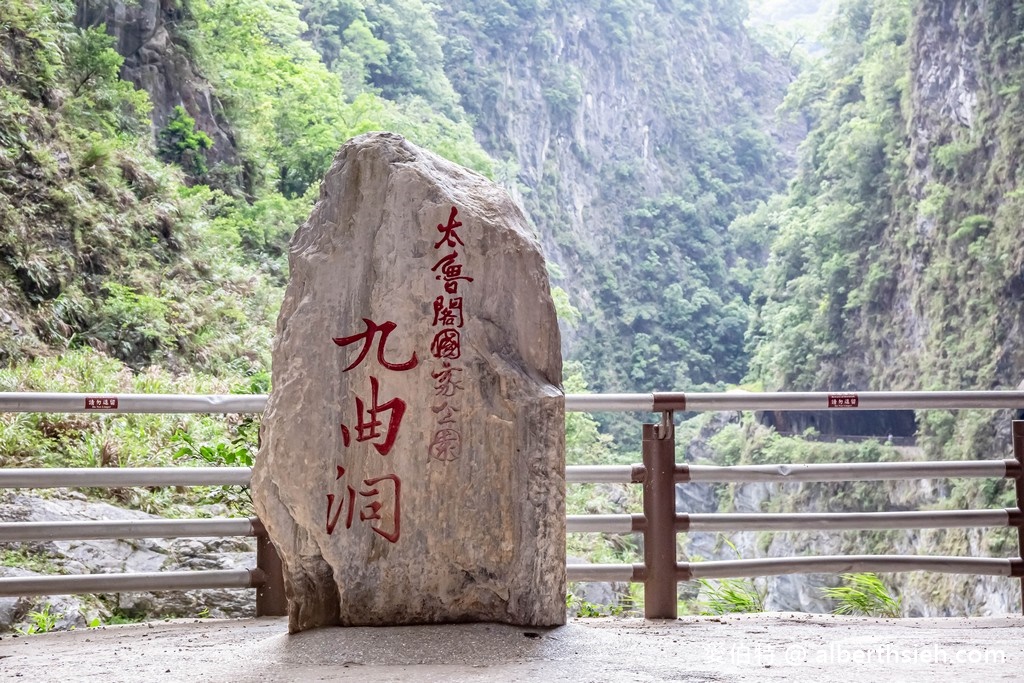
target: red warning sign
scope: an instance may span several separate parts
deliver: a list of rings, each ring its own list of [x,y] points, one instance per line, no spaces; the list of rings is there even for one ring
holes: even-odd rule
[[[828,408],[855,408],[859,407],[859,399],[857,394],[853,393],[845,393],[841,394],[828,394]]]

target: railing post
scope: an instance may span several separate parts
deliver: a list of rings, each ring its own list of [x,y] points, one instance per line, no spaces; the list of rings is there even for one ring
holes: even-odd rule
[[[253,518],[251,522],[256,533],[257,569],[261,570],[265,577],[265,582],[257,588],[256,601],[256,616],[286,616],[289,612],[284,588],[283,571],[281,560],[262,523],[259,519]]]
[[[644,535],[645,582],[644,593],[645,619],[677,619],[676,535],[675,526],[675,445],[672,412],[665,412],[661,424],[643,424],[642,455],[646,473],[643,485],[643,507],[646,520]]]
[[[1024,476],[1021,472],[1021,468],[1024,468],[1024,420],[1013,420],[1012,425],[1012,437],[1014,457],[1021,466],[1018,470],[1018,475],[1015,479],[1015,486],[1017,506],[1017,510],[1024,510]],[[1024,564],[1024,527],[1018,526],[1018,553],[1022,564]],[[1021,602],[1022,614],[1024,614],[1024,576],[1021,576]]]

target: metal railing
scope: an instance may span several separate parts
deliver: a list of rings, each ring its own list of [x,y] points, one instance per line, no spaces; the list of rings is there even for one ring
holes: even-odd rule
[[[234,537],[254,537],[256,546],[256,568],[238,570],[174,571],[0,578],[0,596],[19,596],[147,591],[256,588],[256,616],[281,616],[287,613],[281,561],[259,518],[217,518],[212,519],[150,519],[109,521],[9,522],[0,523],[0,542],[24,542],[111,539]],[[0,469],[0,489],[22,488],[226,485],[248,485],[251,473],[249,468],[196,467],[192,468],[62,468]]]
[[[676,533],[690,531],[901,529],[987,527],[1017,527],[1020,547],[1024,546],[1024,421],[1013,422],[1014,459],[982,461],[825,464],[788,464],[722,467],[675,463],[674,411],[804,410],[1015,409],[1024,406],[1024,391],[978,392],[750,393],[746,392],[565,395],[565,410],[583,412],[638,411],[661,413],[661,422],[643,425],[643,463],[638,465],[566,467],[567,483],[638,483],[643,485],[643,514],[568,516],[568,532],[643,533],[644,563],[628,565],[568,565],[568,578],[573,581],[631,581],[644,583],[645,618],[676,618],[678,581],[802,573],[868,571],[892,572],[915,571],[1020,577],[1024,607],[1024,559],[881,555],[798,557],[678,563]],[[1018,505],[1015,509],[911,512],[748,514],[677,514],[675,504],[675,485],[688,483],[875,481],[950,477],[1015,479]],[[259,520],[224,520],[156,520],[145,522],[20,523],[0,524],[0,541],[223,535],[245,535],[257,537],[257,566],[255,570],[0,578],[0,596],[143,590],[256,587],[258,616],[286,613],[280,561]],[[0,412],[177,413],[252,413],[264,410],[266,395],[209,396],[0,393]],[[249,468],[167,468],[103,469],[0,469],[0,488],[248,484]]]
[[[940,573],[1020,577],[1024,610],[1024,474],[1024,421],[1012,422],[1014,459],[981,461],[824,464],[789,464],[719,467],[675,463],[674,410],[707,411],[730,410],[820,410],[828,408],[862,410],[953,409],[1014,409],[1024,406],[1024,392],[905,392],[757,394],[739,392],[724,394],[646,394],[641,401],[663,415],[659,424],[643,424],[642,466],[568,468],[568,483],[597,482],[640,483],[643,487],[643,514],[570,516],[567,521],[568,532],[643,533],[644,563],[628,565],[569,565],[569,580],[643,582],[645,617],[651,619],[678,617],[677,584],[682,581],[811,573],[930,571]],[[1003,478],[1016,480],[1016,509],[865,513],[711,514],[677,514],[675,504],[675,487],[689,483],[882,481],[949,477],[966,478]],[[985,558],[902,555],[864,555],[774,558],[723,561],[677,562],[676,533],[690,531],[753,531],[975,528],[980,527],[1012,527],[1018,529],[1018,558]],[[581,401],[586,410],[635,410],[640,398],[594,397]]]
[[[629,411],[662,413],[668,411],[711,412],[715,411],[770,410],[800,411],[821,410],[841,406],[829,404],[843,400],[856,401],[856,405],[843,403],[842,410],[983,409],[1024,409],[1024,391],[967,391],[873,392],[844,393],[834,392],[762,392],[730,391],[709,393],[689,392],[684,393],[664,392],[621,394],[565,394],[565,410],[572,412],[616,412]],[[265,407],[268,395],[198,395],[0,392],[0,412],[99,413],[165,413],[220,414],[261,413]]]
[[[0,596],[19,596],[147,591],[251,588],[256,590],[256,616],[279,616],[288,613],[280,559],[260,519],[218,519],[0,523],[0,542],[240,536],[256,538],[256,566],[250,569],[234,570],[176,571],[0,578]],[[265,408],[266,396],[198,395],[31,393],[0,393],[0,412],[77,413],[187,413],[198,414],[259,413]],[[185,468],[74,468],[0,469],[0,488],[18,488],[248,485],[252,473],[246,467],[193,467]]]

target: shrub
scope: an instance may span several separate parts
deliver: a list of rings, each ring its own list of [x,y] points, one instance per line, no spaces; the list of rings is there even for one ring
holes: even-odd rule
[[[168,162],[177,164],[189,175],[195,178],[203,177],[208,172],[204,152],[213,147],[213,140],[204,132],[195,128],[195,121],[182,106],[178,105],[174,109],[166,127],[159,132],[158,151],[160,158]]]

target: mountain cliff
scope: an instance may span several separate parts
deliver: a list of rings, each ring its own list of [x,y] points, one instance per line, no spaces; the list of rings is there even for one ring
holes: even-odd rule
[[[97,48],[117,50],[119,76],[147,96],[151,135],[158,158],[182,170],[193,208],[248,261],[281,283],[286,240],[309,208],[318,179],[343,140],[362,131],[385,127],[495,178],[521,202],[542,240],[557,284],[568,291],[578,323],[563,330],[568,356],[579,360],[592,389],[600,391],[680,390],[738,382],[746,372],[748,353],[744,346],[749,294],[767,236],[728,230],[730,223],[783,186],[803,124],[780,121],[774,113],[795,70],[782,51],[752,38],[744,26],[745,5],[738,0],[667,2],[608,0],[584,7],[562,2],[452,2],[436,8],[419,0],[305,0],[299,4],[248,0],[103,0],[41,3],[19,0],[15,5],[71,13],[78,35],[93,36]],[[628,446],[637,440],[635,424],[610,415],[605,424]],[[137,294],[153,294],[139,284],[120,282]],[[19,312],[20,327],[30,331],[35,323]],[[123,359],[136,365],[145,361],[124,353]]]
[[[1024,359],[1018,333],[1024,308],[1024,251],[1018,238],[1022,206],[1020,175],[1024,10],[1013,3],[916,2],[879,0],[846,3],[832,34],[829,56],[819,67],[802,75],[791,91],[787,104],[811,123],[798,174],[787,195],[757,214],[765,230],[778,231],[764,278],[754,297],[759,313],[752,331],[754,354],[751,373],[769,389],[985,389],[1016,386]]]
[[[1020,337],[1024,304],[1024,250],[1019,239],[1024,197],[1021,169],[1024,57],[1024,6],[1017,2],[979,3],[953,1],[859,0],[842,3],[827,39],[828,56],[793,82],[784,108],[807,121],[811,130],[801,149],[796,176],[787,191],[742,220],[774,236],[764,273],[751,296],[756,312],[748,340],[753,351],[749,379],[770,390],[962,390],[1013,389],[1020,383],[1024,349]],[[1010,456],[1009,411],[918,411],[917,440],[926,459],[984,459]],[[952,481],[907,488],[898,486],[877,505],[950,508],[1015,507],[1012,489],[1007,482]],[[952,596],[972,595],[976,604],[1002,610],[1014,606],[1017,586],[982,579],[904,575],[898,580],[911,596],[930,595],[934,610],[955,602]],[[891,537],[887,546],[917,552],[1003,556],[1016,553],[1005,531],[986,532],[949,530]],[[861,535],[859,543],[874,547],[872,538]]]
[[[730,222],[782,185],[799,125],[781,126],[774,114],[791,76],[790,65],[747,35],[743,2],[621,2],[608,0],[583,6],[561,2],[503,3],[450,2],[441,10],[442,24],[449,28],[446,68],[486,150],[497,160],[499,179],[518,197],[537,227],[550,258],[560,266],[557,279],[583,314],[578,328],[568,335],[568,354],[583,360],[595,391],[681,390],[704,384],[740,381],[747,365],[742,339],[746,325],[747,264],[727,229]]]

